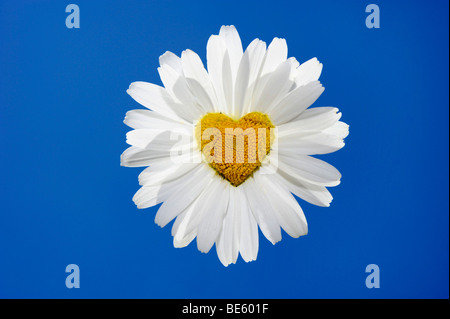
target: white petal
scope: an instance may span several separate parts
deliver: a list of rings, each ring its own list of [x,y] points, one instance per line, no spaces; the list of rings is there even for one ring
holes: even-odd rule
[[[237,73],[234,92],[235,96],[234,105],[234,109],[232,114],[229,114],[236,120],[243,116],[243,112],[246,107],[250,102],[249,85],[250,67],[249,52],[247,49],[241,60]]]
[[[183,221],[187,214],[194,204],[198,199],[197,197],[191,204],[180,213],[178,215],[175,220],[175,221],[172,226],[171,233],[172,236],[175,236],[178,231],[179,228],[182,221]]]
[[[187,211],[183,219],[180,221],[174,236],[174,244],[181,245],[181,243],[186,243],[186,238],[190,239],[193,233],[197,234],[198,225],[200,224],[204,215],[208,210],[212,210],[217,202],[217,198],[219,193],[220,188],[223,187],[221,178],[217,178],[217,176],[213,176],[215,177],[210,179],[210,183],[204,190]]]
[[[197,232],[197,246],[200,251],[206,253],[209,251],[216,241],[221,231],[224,217],[228,207],[230,192],[231,184],[226,181],[221,180],[220,186],[214,194],[214,200],[209,202],[209,206],[203,207],[204,211],[201,222],[199,224]]]
[[[297,118],[290,122],[278,126],[278,136],[284,136],[292,134],[297,134],[298,137],[309,135],[313,132],[317,132],[322,131],[333,126],[341,118],[342,114],[338,112],[338,109],[333,107],[318,107],[312,108],[306,110],[302,113]]]
[[[339,121],[332,126],[324,130],[323,132],[328,135],[332,135],[338,138],[343,139],[348,136],[349,132],[349,125],[341,121]]]
[[[244,261],[248,262],[256,260],[259,248],[258,229],[257,223],[254,217],[247,200],[245,193],[238,190],[236,193],[236,203],[239,203],[240,209],[240,226],[238,223],[239,231],[239,250],[242,257]]]
[[[203,64],[199,56],[193,51],[188,49],[182,52],[181,61],[182,66],[184,75],[186,78],[190,78],[195,79],[202,85],[204,85],[210,82],[210,80],[207,72],[203,65]]]
[[[187,169],[192,170],[194,166],[192,165],[200,165],[196,174],[192,174],[180,181],[180,185],[179,189],[182,191],[173,194],[161,205],[155,217],[155,223],[162,227],[168,224],[173,219],[186,209],[188,208],[190,204],[194,202],[204,190],[210,182],[210,181],[214,174],[212,170],[208,168],[203,164],[183,164],[178,171],[181,175],[186,166],[191,166]]]
[[[202,164],[188,171],[182,170],[176,171],[170,174],[162,181],[158,183],[150,183],[142,186],[134,196],[133,199],[138,208],[147,208],[158,204],[166,200],[175,193],[182,191],[184,186],[185,188],[188,182],[194,180],[200,176]]]
[[[265,82],[265,86],[259,83],[257,88],[256,88],[253,96],[254,102],[252,109],[252,111],[260,111],[264,113],[271,107],[273,102],[277,101],[279,96],[283,97],[286,95],[293,84],[293,80],[290,80],[290,75],[293,70],[292,63],[291,61],[285,61],[279,65],[275,71],[266,75],[267,79]]]
[[[278,136],[278,150],[279,154],[287,154],[285,155],[296,154],[311,155],[326,154],[334,152],[345,146],[345,144],[340,136],[329,134],[325,131],[320,132],[308,131],[304,131],[300,137],[295,134],[293,134],[286,136]]]
[[[259,108],[258,104],[260,101],[259,97],[266,90],[267,84],[270,78],[271,78],[270,74],[276,71],[281,64],[286,61],[287,57],[287,48],[285,39],[274,38],[267,50],[259,72],[256,79],[254,86],[254,91],[251,106],[249,112],[257,110]]]
[[[146,149],[149,143],[153,140],[159,135],[165,132],[160,130],[144,129],[136,129],[138,130],[133,130],[127,133],[126,136],[127,140],[125,141],[130,145],[138,147],[142,149]],[[167,143],[167,149],[171,148],[171,143]],[[166,142],[163,139],[162,142]]]
[[[183,143],[183,141],[178,142],[171,138],[175,134],[179,137],[184,136],[184,142],[186,145],[190,144],[191,140],[190,140],[192,133],[189,128],[178,127],[174,128],[170,131],[159,129],[138,129],[130,131],[126,135],[127,138],[126,142],[131,145],[144,149],[148,149],[166,151],[170,151],[175,144],[180,145]]]
[[[197,198],[193,203],[180,214],[179,214],[174,223],[172,229],[172,236],[174,237],[173,242],[175,248],[181,248],[185,247],[190,244],[197,234],[197,230],[195,229],[187,234],[180,235],[183,231],[183,227],[185,227],[186,223],[191,217],[195,210],[195,206],[198,200]]]
[[[281,240],[281,234],[280,227],[273,212],[267,209],[270,205],[266,197],[263,195],[259,184],[255,182],[254,178],[250,177],[244,183],[239,186],[243,188],[248,199],[251,209],[256,220],[262,232],[267,239],[273,244]]]
[[[291,57],[287,59],[290,60],[292,65],[293,65],[294,69],[297,69],[298,68],[300,64],[295,57]],[[297,72],[294,72],[293,75],[297,75]],[[293,77],[292,80],[295,80],[295,77]]]
[[[216,35],[212,35],[209,39],[207,45],[207,67],[214,89],[217,99],[217,105],[215,105],[215,112],[225,112],[227,108],[225,97],[223,89],[223,69],[224,59],[226,52],[226,47],[223,39]]]
[[[279,154],[278,159],[278,167],[285,172],[295,178],[297,178],[312,184],[324,186],[337,186],[340,182],[341,175],[337,169],[331,165],[321,160],[305,155],[297,155],[292,157]]]
[[[314,205],[320,206],[324,206],[328,207],[332,201],[332,197],[326,187],[312,184],[293,178],[295,177],[290,176],[280,169],[272,168],[277,173],[270,176],[276,183],[285,189],[306,201]]]
[[[179,74],[183,74],[181,59],[173,53],[167,50],[164,54],[159,57],[159,60],[160,66],[167,65],[171,67],[173,69]]]
[[[151,207],[156,205],[166,200],[170,195],[173,191],[175,186],[176,186],[176,182],[172,181],[166,184],[160,184],[149,186],[142,186],[136,193],[133,198],[134,203],[136,204],[137,208],[141,209]]]
[[[286,60],[289,61],[292,69],[290,75],[289,73],[289,78],[291,85],[288,91],[289,92],[295,89],[297,86],[295,82],[295,81],[297,74],[297,67],[299,66],[299,62],[297,61],[295,57],[291,57]],[[272,107],[269,109],[271,109],[276,106],[285,95],[281,96],[279,96],[279,98],[272,103]]]
[[[233,78],[233,82],[236,77],[237,71],[243,54],[243,50],[241,40],[237,31],[234,26],[222,26],[220,30],[219,35],[223,40],[227,49],[229,55],[230,61],[230,67]]]
[[[166,181],[172,179],[179,177],[191,171],[201,164],[197,163],[189,163],[177,164],[173,163],[169,160],[165,160],[165,163],[161,162],[157,163],[160,165],[152,165],[140,173],[138,178],[139,180],[139,184],[143,186],[149,186],[155,184],[161,183]]]
[[[173,128],[176,129],[182,127],[186,127],[185,122],[177,122],[170,119],[156,112],[148,110],[138,109],[136,110],[132,110],[127,112],[124,121],[125,124],[135,129],[154,129],[169,130]]]
[[[280,225],[291,237],[297,238],[307,234],[308,230],[306,219],[302,210],[298,203],[292,195],[270,179],[268,175],[258,174],[254,174],[256,180],[262,185],[264,185],[265,194],[270,203]]]
[[[280,64],[287,60],[288,51],[286,41],[286,39],[274,38],[267,49],[265,57],[264,64],[261,71],[260,78],[267,74],[277,69]]]
[[[224,239],[225,234],[223,228],[216,243],[216,252],[218,257],[222,264],[226,267],[230,264],[233,263],[229,251],[229,246],[225,246],[229,243]],[[226,220],[226,216],[224,219],[224,224]]]
[[[324,90],[320,82],[316,82],[312,82],[304,86],[299,87],[295,89],[285,96],[273,109],[270,114],[272,121],[275,125],[280,125],[289,121],[295,118],[315,102]]]
[[[230,196],[227,211],[224,217],[222,228],[220,234],[216,243],[216,250],[219,258],[222,263],[226,266],[231,263],[235,263],[237,259],[239,252],[240,221],[241,210],[240,212],[241,203],[237,201],[236,193],[240,191],[235,187],[230,187]]]
[[[248,55],[248,61],[249,65],[248,70],[248,80],[236,79],[236,89],[238,89],[237,85],[239,80],[239,93],[235,93],[237,97],[240,95],[239,100],[237,99],[235,101],[242,101],[240,105],[237,105],[236,109],[236,116],[239,118],[244,115],[250,112],[252,105],[252,100],[253,94],[264,60],[266,52],[266,43],[258,39],[256,39],[251,42],[247,48],[243,58],[242,57],[241,64],[246,62],[244,61],[245,55]],[[246,75],[241,73],[245,72],[246,66],[242,66],[243,70],[238,70],[240,78]],[[241,82],[247,82],[247,88],[241,87],[246,85]],[[241,114],[237,112],[242,107]]]
[[[184,76],[177,73],[174,69],[167,65],[164,65],[160,67],[159,66],[158,71],[165,88],[170,94],[173,99],[181,105],[175,111],[180,114],[184,118],[192,123],[194,121],[198,119],[203,113],[201,109],[197,104],[197,102],[195,98],[192,94]]]
[[[190,50],[184,50],[182,54],[181,60],[184,73],[187,82],[194,96],[198,99],[198,103],[203,107],[203,109],[206,113],[210,112],[214,112],[214,105],[217,104],[217,99],[215,95],[214,89],[209,76],[199,56],[194,52]]]
[[[180,121],[180,116],[176,113],[177,105],[164,88],[151,83],[143,82],[132,82],[127,92],[132,98],[142,105],[160,114],[176,121]]]
[[[180,239],[176,237],[174,237],[174,247],[177,248],[181,248],[185,247],[191,243],[195,238],[197,235],[196,231],[194,231],[188,234],[184,237]]]
[[[232,77],[231,66],[228,52],[226,52],[224,56],[223,65],[222,75],[223,77],[222,81],[223,83],[223,91],[226,105],[225,112],[227,114],[234,114],[235,112],[233,93],[234,85],[233,79]]]
[[[204,86],[200,85],[200,84],[197,80],[189,78],[186,78],[186,82],[188,85],[190,89],[195,96],[196,102],[199,106],[201,108],[202,114],[211,113],[211,112],[215,112],[214,103],[213,103],[209,93],[207,91]]]
[[[165,159],[169,159],[169,152],[157,152],[140,148],[139,147],[131,146],[124,151],[121,156],[121,165],[129,167],[139,167],[148,166],[155,160],[163,158]]]
[[[302,86],[314,81],[318,81],[320,77],[323,67],[323,65],[316,59],[318,58],[313,58],[309,60],[300,65],[297,69],[297,75],[295,81],[297,86]]]

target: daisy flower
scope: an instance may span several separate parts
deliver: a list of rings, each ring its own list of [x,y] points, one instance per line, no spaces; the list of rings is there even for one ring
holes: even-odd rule
[[[325,90],[318,80],[322,70],[322,64],[315,58],[301,64],[293,57],[288,58],[287,45],[285,39],[275,38],[269,45],[258,39],[253,40],[244,51],[239,35],[234,26],[223,26],[218,34],[210,37],[207,44],[207,69],[203,64],[199,56],[191,50],[183,51],[180,58],[169,51],[160,56],[158,71],[164,87],[145,82],[133,82],[126,92],[136,101],[147,108],[129,111],[123,121],[134,130],[127,133],[127,143],[132,145],[121,154],[121,165],[131,167],[146,167],[139,176],[140,188],[132,199],[139,209],[161,204],[154,220],[162,228],[175,219],[172,229],[174,247],[185,247],[196,238],[197,248],[206,254],[215,244],[218,257],[225,266],[236,262],[239,254],[247,262],[256,260],[259,246],[258,229],[273,245],[282,239],[281,229],[294,238],[307,234],[308,228],[304,214],[294,195],[314,205],[329,206],[333,198],[326,188],[340,184],[341,174],[332,165],[311,156],[337,151],[344,146],[343,140],[348,134],[348,125],[340,121],[341,115],[336,107],[321,107],[309,108]]]

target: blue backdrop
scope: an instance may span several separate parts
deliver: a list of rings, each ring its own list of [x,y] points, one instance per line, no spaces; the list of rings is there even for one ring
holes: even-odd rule
[[[80,9],[80,29],[67,29],[65,23],[67,1],[11,1],[0,1],[0,298],[449,298],[449,286],[449,82],[448,1],[376,1],[380,8],[381,29],[368,29],[365,24],[367,1],[224,1],[75,1]],[[119,156],[126,147],[125,134],[129,129],[122,122],[126,111],[141,107],[124,92],[132,81],[160,82],[157,71],[158,57],[167,50],[179,54],[186,48],[196,51],[205,62],[207,39],[225,24],[235,24],[246,47],[254,37],[269,42],[276,36],[287,38],[289,54],[302,62],[316,56],[325,65],[321,80],[326,89],[314,106],[337,106],[343,113],[342,120],[350,124],[350,134],[342,151],[321,157],[340,169],[343,176],[341,185],[331,189],[334,199],[330,208],[319,208],[301,201],[309,226],[309,235],[294,240],[284,233],[282,241],[274,246],[261,236],[258,260],[248,264],[239,259],[237,264],[224,268],[213,249],[209,254],[198,253],[195,242],[183,249],[173,249],[169,226],[163,229],[154,224],[155,208],[138,211],[131,199],[138,188],[137,176],[141,169],[121,168]],[[80,267],[80,289],[67,289],[65,266],[73,263]],[[367,289],[365,266],[373,263],[380,267],[380,289]]]

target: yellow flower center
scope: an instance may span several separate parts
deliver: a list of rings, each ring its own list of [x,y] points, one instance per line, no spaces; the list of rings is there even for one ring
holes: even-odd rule
[[[261,162],[270,151],[271,144],[273,139],[273,130],[274,126],[267,115],[259,112],[253,112],[244,116],[240,119],[236,121],[228,116],[221,113],[207,113],[196,126],[196,136],[197,140],[201,146],[201,150],[211,167],[215,169],[218,174],[227,180],[234,186],[238,186],[244,182],[257,169],[261,166]]]

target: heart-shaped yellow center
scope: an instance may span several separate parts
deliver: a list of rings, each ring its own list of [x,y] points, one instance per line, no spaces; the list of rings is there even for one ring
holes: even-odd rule
[[[211,167],[215,169],[217,173],[227,180],[234,186],[238,186],[244,182],[253,172],[261,166],[261,162],[270,151],[271,143],[273,139],[273,130],[274,126],[267,115],[259,112],[253,112],[244,116],[237,121],[221,113],[207,113],[196,126],[196,136],[197,140],[201,146],[201,150]]]

